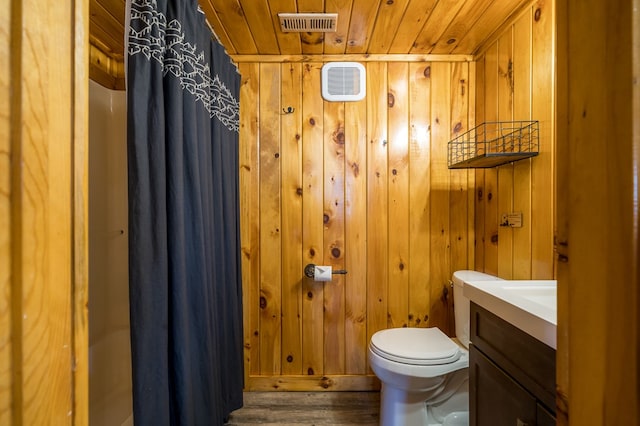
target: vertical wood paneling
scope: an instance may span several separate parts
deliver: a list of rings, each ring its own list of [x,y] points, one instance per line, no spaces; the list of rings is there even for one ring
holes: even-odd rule
[[[87,167],[88,45],[81,35],[88,32],[88,5],[64,1],[43,5],[36,1],[2,2],[0,26],[0,166],[0,310],[0,424],[88,424],[88,404],[87,253]]]
[[[323,102],[321,96],[303,96],[302,102],[303,108],[303,188],[302,222],[303,244],[303,264],[322,264],[324,257],[323,226],[323,132]],[[324,290],[323,283],[303,278],[303,373],[309,375],[318,375],[323,374],[324,343],[323,338],[323,308]],[[302,94],[320,94],[320,74],[321,64],[315,63],[304,64],[302,79]]]
[[[449,289],[448,281],[450,277],[450,242],[449,238],[450,226],[449,220],[450,182],[450,173],[447,167],[447,144],[450,134],[451,67],[450,63],[431,63],[431,91],[432,95],[431,112],[431,133],[432,141],[431,145],[430,204],[430,286],[431,301],[429,326],[437,326],[446,333],[450,334],[451,326],[449,319],[449,299],[446,293]]]
[[[523,228],[512,228],[513,238],[513,269],[512,278],[517,279],[531,279],[531,235],[532,231],[531,222],[531,167],[534,160],[528,159],[513,163],[513,170],[513,212],[523,212]],[[532,13],[530,8],[514,23],[513,74],[514,85],[513,102],[513,120],[531,120],[531,32]]]
[[[260,118],[259,122],[260,144],[260,245],[261,252],[260,267],[260,370],[261,374],[281,374],[281,346],[282,342],[281,323],[282,266],[281,211],[281,160],[280,113],[281,109],[280,98],[280,64],[260,64]]]
[[[89,31],[89,4],[85,1],[76,1],[67,10],[73,14],[71,36],[74,51],[71,56],[73,69],[70,75],[72,79],[72,131],[73,145],[71,153],[72,157],[72,200],[73,204],[72,217],[72,288],[73,306],[72,310],[73,334],[73,360],[72,421],[74,425],[89,425],[89,314],[88,310],[89,298],[89,151],[88,143],[89,127],[89,90],[88,83],[90,71],[86,64],[88,64],[91,50],[84,37]]]
[[[640,1],[611,2],[581,1],[560,2],[558,21],[558,126],[559,136],[557,140],[558,284],[558,307],[559,325],[558,358],[568,372],[558,371],[559,425],[578,425],[589,423],[597,426],[620,424],[638,425],[640,389],[639,294],[639,195],[640,129],[638,121],[640,102],[640,59],[638,55],[640,44]],[[543,25],[547,9],[543,7],[534,26]],[[538,71],[536,60],[540,59],[534,54],[534,72]],[[534,52],[539,39],[534,36]],[[534,112],[539,107],[534,101]]]
[[[13,286],[14,316],[14,331],[20,331],[20,335],[14,334],[14,342],[22,345],[13,379],[20,381],[22,418],[23,424],[66,423],[70,421],[63,409],[72,410],[71,341],[71,310],[69,285],[72,281],[70,272],[71,260],[71,191],[70,161],[72,133],[70,126],[72,83],[70,76],[71,18],[68,5],[61,4],[44,8],[37,2],[22,2],[22,20],[50,20],[55,23],[56,36],[67,43],[54,42],[46,32],[33,26],[22,33],[21,83],[14,88],[22,92],[18,100],[21,104],[20,118],[29,128],[21,128],[13,147],[20,143],[20,149],[13,150],[13,200],[17,202],[12,217],[22,216],[17,229],[12,228],[16,251],[13,266],[14,271],[20,270],[21,286]],[[67,141],[67,146],[63,148],[51,145],[49,141]],[[42,58],[42,51],[50,52]],[[56,283],[64,283],[60,288]]]
[[[323,265],[329,265],[336,269],[344,269],[344,244],[345,222],[344,207],[345,173],[344,148],[345,144],[344,121],[344,103],[338,102],[325,102],[324,109],[324,256]],[[324,374],[339,374],[344,372],[345,360],[345,336],[344,331],[345,311],[345,277],[341,275],[334,275],[331,281],[325,283],[324,294]]]
[[[539,156],[484,171],[484,202],[476,205],[476,223],[484,213],[484,231],[476,231],[477,241],[484,234],[484,266],[477,268],[504,278],[529,279],[553,279],[554,179],[554,90],[553,55],[554,51],[553,16],[554,5],[540,1],[525,9],[515,17],[511,25],[507,25],[478,59],[477,77],[479,84],[477,92],[478,100],[476,104],[484,107],[484,112],[477,110],[476,115],[479,123],[483,121],[538,120],[540,124],[540,143]],[[522,228],[498,227],[503,213],[513,212],[523,212],[523,224]],[[476,172],[477,179],[483,172]]]
[[[385,95],[387,91],[387,63],[367,63],[367,91],[370,95],[367,106],[367,128],[368,156],[367,177],[368,181],[367,194],[368,199],[367,216],[367,235],[372,237],[367,238],[367,278],[368,282],[367,301],[367,323],[368,341],[373,333],[386,327],[387,323],[388,302],[387,298],[388,290],[388,247],[387,242],[389,229],[387,208],[388,201],[387,116],[387,100]],[[384,95],[371,96],[376,93]]]
[[[253,212],[243,213],[251,224],[244,232],[260,237],[253,248],[250,235],[243,236],[243,248],[250,270],[243,285],[248,286],[245,315],[258,317],[246,319],[247,389],[315,390],[373,389],[377,386],[367,365],[367,345],[372,334],[384,327],[439,325],[447,334],[453,331],[451,294],[448,283],[454,268],[469,268],[473,263],[473,190],[475,178],[461,170],[453,177],[447,166],[447,143],[452,135],[466,130],[471,120],[469,102],[471,89],[469,64],[384,62],[367,63],[367,98],[357,102],[328,102],[321,99],[320,63],[243,65],[242,118],[257,125],[243,124],[241,144],[256,147],[243,149],[245,203]],[[330,282],[323,283],[299,277],[306,263],[331,265],[336,269],[347,269],[347,276],[335,275]]]
[[[513,50],[513,32],[511,26],[498,38],[498,78],[497,82],[498,116],[498,121],[508,122],[513,120],[513,97],[514,83],[512,54]],[[503,215],[513,211],[513,163],[498,167],[497,171],[498,175],[497,200],[499,225],[501,224]],[[513,232],[510,226],[498,226],[498,233],[497,258],[498,274],[501,278],[511,279],[513,274],[512,268],[513,240]],[[507,151],[513,148],[505,147]]]
[[[366,221],[362,219],[367,216],[367,178],[366,171],[367,165],[366,100],[355,102],[349,102],[345,104],[345,246],[345,264],[348,274],[345,278],[345,296],[346,300],[345,327],[346,352],[345,369],[346,374],[366,374],[367,362],[367,295],[367,230]]]
[[[466,169],[450,170],[450,199],[449,208],[451,257],[450,262],[450,270],[455,271],[469,267],[468,248],[474,242],[469,240],[468,219],[471,216],[468,209],[469,203],[468,191],[473,192],[473,186],[468,188],[468,175],[474,172]],[[469,130],[468,124],[469,110],[469,98],[468,94],[469,88],[469,68],[467,63],[455,63],[451,65],[452,70],[451,83],[451,115],[449,140]],[[450,308],[449,316],[454,313]]]
[[[388,312],[387,327],[406,327],[408,323],[409,295],[409,224],[409,135],[408,63],[397,62],[388,64],[388,119],[389,123],[388,150],[389,169],[388,198],[388,219],[390,224],[388,263],[389,277]]]
[[[476,232],[475,228],[476,220],[474,210],[476,195],[476,174],[474,170],[469,170],[467,177],[467,207],[468,211],[467,226],[467,248],[468,252],[467,256],[468,262],[466,268],[474,270],[476,268],[475,264],[476,248]],[[467,105],[468,103],[468,128],[471,129],[476,126],[475,113],[477,84],[475,79],[476,73],[476,62],[468,63],[467,77],[468,79],[467,91],[468,95]],[[460,268],[452,268],[454,271]]]
[[[243,143],[239,144],[240,186],[243,190],[240,193],[240,214],[242,265],[242,276],[244,282],[258,282],[260,251],[259,239],[260,235],[259,224],[259,182],[260,174],[258,121],[259,117],[259,91],[260,69],[258,64],[244,63],[239,67],[242,77],[240,89],[240,97],[245,101],[241,104],[240,115],[240,133],[239,138],[243,141],[254,140],[255,143]],[[244,360],[245,382],[250,374],[259,374],[260,336],[260,303],[243,303]],[[260,299],[259,286],[251,286],[243,285],[243,301],[255,301]]]
[[[556,86],[556,120],[557,124],[555,156],[557,160],[556,179],[554,194],[556,206],[556,231],[554,235],[556,254],[554,268],[554,275],[557,280],[557,342],[556,365],[556,404],[557,410],[556,417],[558,426],[567,426],[569,422],[568,415],[570,372],[569,352],[570,302],[570,289],[568,284],[570,280],[570,272],[567,262],[558,261],[561,257],[566,258],[568,250],[568,236],[570,219],[569,210],[572,203],[566,191],[570,184],[570,160],[569,128],[568,124],[570,115],[569,106],[569,56],[568,51],[569,17],[568,2],[559,2],[556,6],[556,21],[557,31],[555,43],[557,51],[556,66],[557,81]]]
[[[280,121],[281,130],[282,198],[282,263],[283,267],[282,294],[282,374],[302,374],[302,279],[303,275],[302,250],[302,170],[301,88],[302,64],[291,64],[282,64],[281,69],[282,82],[281,95],[283,112]]]
[[[532,50],[518,47],[532,37],[522,16],[518,25],[509,26],[479,59],[477,66],[463,63],[367,63],[367,99],[356,103],[323,102],[320,98],[319,64],[304,64],[300,86],[302,115],[301,205],[280,195],[292,190],[284,176],[278,187],[267,183],[280,168],[265,154],[264,137],[269,134],[269,124],[260,129],[261,200],[280,196],[278,218],[285,230],[291,215],[299,214],[302,228],[302,263],[330,264],[348,269],[350,274],[323,285],[306,278],[302,282],[301,319],[302,375],[357,375],[366,370],[366,342],[375,331],[390,326],[439,326],[448,333],[453,332],[448,281],[454,269],[473,268],[496,274],[527,276],[527,253],[532,250],[526,218],[521,238],[512,228],[499,230],[506,235],[498,237],[499,214],[522,208],[525,218],[534,193],[526,162],[497,169],[478,171],[448,171],[446,163],[446,144],[451,137],[482,121],[511,120],[514,114],[526,115],[527,107],[518,100],[533,97],[535,76],[527,71],[527,57],[533,57]],[[263,83],[260,92],[259,123],[280,122],[282,151],[286,152],[288,126],[285,115],[264,117],[268,84]],[[286,280],[280,279],[281,298],[280,322],[297,309],[288,295]],[[264,297],[265,262],[277,260],[274,250],[268,249],[269,255],[260,256],[263,304],[267,308],[271,299]],[[296,85],[283,77],[277,84],[284,100],[291,92],[282,85]],[[260,79],[275,80],[266,64],[261,64]],[[352,131],[357,140],[366,142],[366,147],[350,145]],[[261,322],[277,321],[261,308]],[[261,346],[265,344],[265,333],[273,333],[260,324]],[[342,385],[335,381],[320,384],[324,389]],[[278,387],[298,388],[290,382],[278,382]],[[280,362],[294,364],[283,351]],[[279,376],[266,370],[261,360],[261,374]],[[291,258],[279,259],[286,271]],[[267,352],[281,350],[260,348],[261,359]],[[261,225],[267,215],[261,206]],[[283,331],[284,336],[293,336],[295,332]],[[261,238],[271,234],[262,229]],[[521,262],[526,267],[513,271]],[[286,247],[288,237],[279,243]],[[293,325],[281,324],[283,330]]]
[[[553,195],[554,187],[554,136],[555,132],[554,117],[554,73],[549,71],[554,69],[554,4],[540,0],[533,5],[534,13],[534,18],[532,26],[532,64],[533,84],[532,113],[533,118],[540,121],[540,154],[532,162],[532,185],[535,189],[532,193],[532,211],[531,215],[532,227],[532,279],[549,279],[553,277],[553,241],[554,219]]]
[[[484,272],[493,275],[498,275],[498,198],[498,172],[496,168],[485,169],[484,212],[485,221],[484,226]],[[497,44],[488,49],[485,55],[485,64],[484,79],[485,83],[484,94],[484,121],[487,122],[497,121],[498,115],[498,48]]]
[[[0,424],[13,424],[12,403],[12,382],[13,384],[11,359],[12,353],[11,334],[12,326],[12,302],[11,279],[12,252],[11,231],[12,227],[11,206],[11,161],[12,156],[11,135],[11,79],[12,73],[8,56],[10,51],[11,39],[8,29],[11,28],[11,2],[3,0],[0,4],[0,28],[7,29],[0,32],[0,51],[4,60],[0,61],[0,288],[4,290],[0,296],[0,384]]]
[[[409,305],[408,325],[425,327],[428,323],[430,302],[429,272],[430,242],[424,235],[428,235],[430,223],[430,144],[430,102],[424,101],[431,98],[430,85],[431,63],[411,63],[409,67],[410,146],[409,157],[409,183],[410,187],[409,214],[410,231],[409,242]]]
[[[475,195],[474,199],[475,233],[475,269],[481,271],[485,271],[485,249],[487,242],[485,228],[485,220],[486,198],[485,175],[484,169],[475,169]],[[486,56],[483,56],[476,61],[476,88],[475,92],[476,96],[475,105],[475,124],[478,125],[485,121],[485,84]]]

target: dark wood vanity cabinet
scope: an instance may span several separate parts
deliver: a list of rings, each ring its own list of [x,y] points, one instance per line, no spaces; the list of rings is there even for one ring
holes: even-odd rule
[[[555,425],[555,350],[481,307],[471,302],[470,387],[470,425],[475,426],[540,426]]]

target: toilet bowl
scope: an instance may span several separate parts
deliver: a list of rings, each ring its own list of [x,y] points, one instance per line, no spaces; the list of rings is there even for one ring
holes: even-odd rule
[[[401,425],[406,426],[453,426],[468,425],[468,412],[469,408],[468,391],[469,300],[463,294],[462,289],[465,281],[497,280],[497,277],[479,272],[462,270],[453,273],[454,308],[456,327],[456,338],[450,338],[437,328],[394,328],[377,331],[370,339],[368,354],[371,368],[381,382],[380,425],[385,426]]]

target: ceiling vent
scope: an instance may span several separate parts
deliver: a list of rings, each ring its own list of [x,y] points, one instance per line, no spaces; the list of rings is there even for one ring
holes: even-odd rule
[[[356,62],[331,62],[323,65],[321,72],[321,85],[323,98],[328,101],[357,101],[363,99],[366,93],[366,73],[363,65]]]
[[[335,32],[337,27],[337,13],[278,13],[282,32]]]

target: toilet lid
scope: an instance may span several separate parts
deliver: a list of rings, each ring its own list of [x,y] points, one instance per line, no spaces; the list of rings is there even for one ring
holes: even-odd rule
[[[460,347],[440,330],[435,328],[400,328],[388,329],[379,331],[372,336],[370,344],[372,350],[380,356],[393,361],[415,365],[434,365],[452,363],[461,357]]]

